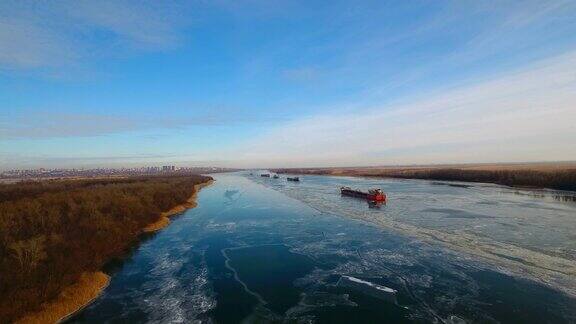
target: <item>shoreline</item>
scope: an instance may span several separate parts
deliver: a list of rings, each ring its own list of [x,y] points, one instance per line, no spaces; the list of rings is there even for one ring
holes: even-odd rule
[[[182,204],[178,205],[167,211],[161,213],[159,219],[155,222],[148,225],[143,229],[143,233],[150,233],[155,232],[166,227],[171,223],[170,218],[187,210],[198,206],[196,201],[198,193],[201,189],[212,184],[215,180],[210,180],[200,184],[194,185],[194,192],[186,202]]]
[[[98,298],[110,284],[111,277],[100,270],[96,272],[86,272],[81,275],[79,280],[65,287],[55,299],[42,304],[41,309],[37,311],[23,316],[14,322],[19,324],[36,323],[60,323],[69,319],[88,306]],[[210,180],[206,182],[194,185],[194,192],[185,203],[176,206],[167,211],[160,214],[160,218],[155,222],[148,225],[141,230],[144,233],[156,232],[170,224],[170,217],[197,206],[196,200],[199,192],[201,189],[212,184],[215,180]]]
[[[319,175],[349,177],[361,177],[379,179],[403,179],[464,183],[475,183],[499,185],[517,189],[538,190],[552,190],[570,193],[576,192],[576,164],[560,168],[551,169],[539,168],[531,168],[493,167],[489,168],[473,167],[464,168],[452,167],[397,167],[381,168],[377,167],[355,168],[293,168],[271,169],[271,171],[280,174]]]
[[[54,300],[44,303],[41,307],[42,309],[37,312],[26,315],[16,321],[17,324],[32,323],[60,323],[68,319],[81,310],[88,306],[100,296],[109,285],[111,277],[101,271],[96,272],[86,272],[81,275],[78,281],[64,288]]]

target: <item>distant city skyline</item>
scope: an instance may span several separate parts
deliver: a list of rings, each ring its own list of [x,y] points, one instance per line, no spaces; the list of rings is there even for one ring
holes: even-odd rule
[[[124,176],[145,175],[168,174],[202,173],[225,172],[237,169],[231,169],[212,167],[178,167],[171,165],[165,166],[145,166],[137,167],[103,168],[48,168],[26,169],[16,169],[0,171],[0,180],[14,180],[31,179],[54,178],[65,178],[76,177],[87,178],[91,177]]]
[[[47,1],[0,1],[0,169],[111,167],[155,165],[238,167],[242,168],[393,165],[456,163],[576,161],[576,11],[576,1],[476,1],[211,1]]]

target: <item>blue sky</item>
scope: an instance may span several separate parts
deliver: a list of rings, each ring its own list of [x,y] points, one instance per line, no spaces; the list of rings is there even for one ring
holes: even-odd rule
[[[576,10],[576,2],[556,0],[542,1],[226,1],[4,1],[0,1],[0,168],[125,166],[162,164],[238,166],[242,167],[297,166],[576,160]]]

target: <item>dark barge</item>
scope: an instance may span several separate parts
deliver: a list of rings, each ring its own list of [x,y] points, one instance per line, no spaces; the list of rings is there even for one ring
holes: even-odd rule
[[[365,192],[347,187],[341,187],[340,192],[341,190],[341,195],[346,196],[361,198],[370,201],[382,202],[386,202],[387,198],[385,193],[380,189],[372,189]]]

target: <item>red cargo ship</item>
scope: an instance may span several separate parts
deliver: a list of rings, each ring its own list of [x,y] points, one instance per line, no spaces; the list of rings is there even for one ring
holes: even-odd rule
[[[365,199],[369,201],[382,202],[386,202],[387,198],[385,193],[382,190],[378,189],[372,189],[367,191],[369,192],[364,192],[359,190],[355,190],[348,187],[341,187],[341,194],[347,196],[356,197]]]

